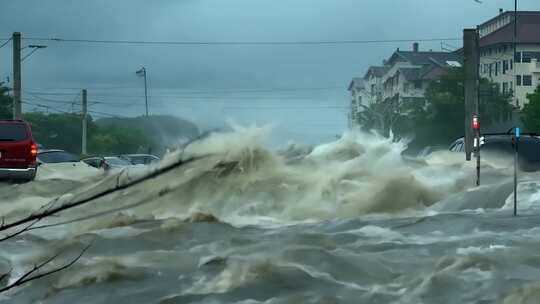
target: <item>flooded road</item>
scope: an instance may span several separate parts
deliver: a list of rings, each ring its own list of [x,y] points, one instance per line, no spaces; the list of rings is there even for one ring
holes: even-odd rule
[[[0,268],[12,271],[8,281],[12,282],[36,263],[61,252],[51,267],[66,264],[87,245],[92,246],[73,267],[1,295],[0,303],[231,303],[534,303],[540,298],[540,219],[540,182],[535,174],[520,175],[519,218],[512,217],[512,167],[488,160],[483,165],[483,185],[476,189],[473,163],[464,163],[462,155],[441,151],[422,160],[402,157],[405,144],[368,134],[348,133],[335,142],[311,148],[295,144],[276,154],[262,144],[267,129],[247,128],[224,134],[216,134],[166,158],[159,166],[196,156],[205,156],[151,180],[39,222],[49,227],[34,230],[2,243]],[[145,174],[154,167],[109,175],[93,169],[63,167],[42,169],[37,181],[26,184],[0,186],[0,209],[8,222],[36,210],[58,196],[63,196],[56,204],[87,196]]]

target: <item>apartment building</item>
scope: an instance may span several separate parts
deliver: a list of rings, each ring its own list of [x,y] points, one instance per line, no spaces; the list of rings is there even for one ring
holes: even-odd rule
[[[478,26],[480,51],[480,76],[489,79],[498,84],[500,91],[504,93],[514,92],[514,106],[520,108],[527,103],[527,94],[532,93],[540,83],[540,11],[517,11],[517,26],[516,53],[513,55],[514,31],[514,12],[504,12],[500,11],[499,15]]]
[[[408,102],[424,98],[426,90],[430,82],[437,79],[445,73],[446,69],[453,67],[461,67],[462,57],[459,53],[453,52],[419,51],[419,43],[414,43],[411,51],[404,51],[397,49],[386,62],[387,71],[382,78],[382,101],[387,102],[392,101],[398,104],[402,104]]]

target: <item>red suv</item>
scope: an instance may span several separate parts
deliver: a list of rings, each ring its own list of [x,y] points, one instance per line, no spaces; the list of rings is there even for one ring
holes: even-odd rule
[[[37,171],[37,164],[36,160],[37,152],[37,146],[33,139],[30,126],[27,122],[20,120],[0,120],[0,179],[25,180],[30,181],[34,179]]]

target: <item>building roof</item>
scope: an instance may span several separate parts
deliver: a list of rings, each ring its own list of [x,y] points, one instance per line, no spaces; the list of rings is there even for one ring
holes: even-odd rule
[[[357,88],[360,89],[364,88],[364,83],[363,78],[358,77],[354,77],[351,81],[348,88],[348,91],[352,91],[353,88]]]
[[[505,11],[505,12],[494,17],[479,25],[478,27],[482,27],[491,23],[496,20],[504,17],[509,16],[513,17],[514,13],[514,11]],[[518,11],[517,14],[518,14],[518,18],[522,16],[540,15],[540,11]]]
[[[540,44],[540,12],[518,12],[517,27],[517,43],[522,44]],[[495,31],[485,36],[480,39],[480,47],[483,47],[498,44],[504,44],[513,43],[514,31],[514,23],[512,22]]]
[[[364,77],[364,79],[366,79],[370,76],[368,75],[372,75],[376,77],[381,77],[388,71],[388,67],[384,66],[370,66],[367,71]]]
[[[433,64],[441,66],[445,66],[449,65],[449,62],[462,62],[462,57],[459,53],[455,52],[431,52],[400,51],[398,50],[391,56],[388,62],[391,63],[398,59],[402,59],[407,61],[414,65],[428,65]]]

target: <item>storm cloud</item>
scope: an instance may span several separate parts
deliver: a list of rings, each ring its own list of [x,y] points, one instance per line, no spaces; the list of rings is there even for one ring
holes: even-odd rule
[[[147,67],[152,98],[155,103],[167,103],[164,96],[192,90],[209,91],[205,96],[224,99],[223,94],[211,93],[220,90],[275,90],[285,88],[318,88],[322,90],[299,92],[277,92],[272,96],[267,92],[226,96],[240,101],[232,107],[215,101],[216,107],[202,106],[195,100],[179,103],[183,108],[167,106],[153,107],[154,112],[172,112],[214,126],[229,116],[247,122],[275,122],[276,116],[283,120],[300,115],[303,121],[331,124],[332,128],[318,124],[317,129],[338,134],[346,123],[346,110],[292,111],[298,107],[320,104],[346,107],[348,100],[346,88],[351,77],[362,75],[368,66],[379,64],[397,48],[408,49],[411,43],[386,43],[331,45],[214,45],[170,46],[97,44],[39,41],[49,47],[37,52],[23,63],[23,89],[40,92],[88,87],[126,87],[114,93],[124,96],[123,103],[131,100],[126,96],[139,95],[141,83],[134,72],[142,66]],[[198,0],[164,0],[154,1],[132,0],[46,0],[1,0],[0,5],[0,38],[9,38],[14,31],[21,31],[24,37],[79,39],[166,41],[308,41],[461,38],[463,28],[474,27],[497,14],[499,9],[512,10],[512,1],[488,0],[481,4],[471,0]],[[3,80],[11,75],[11,47],[0,48],[0,76]],[[259,100],[258,106],[293,107],[285,112],[253,110],[232,110],[252,103],[240,102],[245,99]],[[520,0],[520,10],[535,10],[536,0]],[[421,49],[441,50],[440,42],[422,42]],[[123,109],[125,115],[138,115],[138,110]],[[100,110],[119,111],[100,104]],[[461,41],[446,41],[457,48]],[[24,46],[37,41],[23,41]]]

